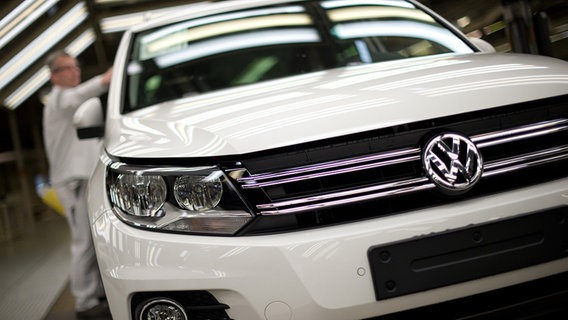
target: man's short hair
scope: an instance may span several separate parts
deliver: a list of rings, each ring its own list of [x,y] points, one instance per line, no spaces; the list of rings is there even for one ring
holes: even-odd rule
[[[52,73],[57,67],[55,63],[55,60],[60,57],[73,57],[64,50],[56,50],[48,55],[46,59],[46,64]]]

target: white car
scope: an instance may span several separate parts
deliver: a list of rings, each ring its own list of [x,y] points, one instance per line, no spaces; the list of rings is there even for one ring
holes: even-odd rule
[[[450,24],[417,2],[397,0],[250,0],[213,2],[140,26],[126,33],[117,53],[104,123],[104,152],[90,182],[89,204],[94,242],[109,303],[114,319],[235,319],[240,320],[323,319],[450,319],[481,315],[501,319],[539,314],[550,318],[566,314],[568,270],[568,62],[539,56],[483,52]],[[97,124],[97,116],[86,111],[77,122]]]

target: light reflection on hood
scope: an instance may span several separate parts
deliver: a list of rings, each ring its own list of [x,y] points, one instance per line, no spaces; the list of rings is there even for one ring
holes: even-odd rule
[[[115,130],[107,130],[107,150],[113,155],[129,157],[203,157],[247,153],[339,136],[452,114],[472,111],[564,94],[568,93],[568,70],[564,62],[555,59],[541,60],[530,56],[507,54],[473,54],[457,56],[443,56],[396,61],[331,70],[195,96],[154,106],[124,115],[118,119],[110,119]]]

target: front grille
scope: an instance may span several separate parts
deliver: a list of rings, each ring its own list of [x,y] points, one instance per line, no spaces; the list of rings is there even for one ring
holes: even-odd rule
[[[474,197],[513,189],[568,176],[568,96],[555,98],[414,123],[360,134],[296,147],[290,150],[282,150],[243,159],[242,164],[247,173],[234,182],[260,217],[244,232],[249,234],[301,228],[307,228],[371,218],[468,199]],[[436,191],[435,186],[424,174],[421,158],[422,146],[434,135],[443,132],[457,132],[470,137],[480,151],[484,160],[484,174],[474,189],[461,196],[449,197]]]
[[[568,307],[566,303],[568,299],[568,273],[561,274],[517,285],[464,298],[411,310],[365,320],[390,320],[423,319],[454,320],[460,319],[479,320],[541,320],[568,319]]]

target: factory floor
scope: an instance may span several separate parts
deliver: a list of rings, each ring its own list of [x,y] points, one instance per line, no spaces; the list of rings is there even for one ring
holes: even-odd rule
[[[24,320],[74,320],[73,299],[68,289],[69,261],[69,230],[65,218],[55,213],[47,211],[36,217],[35,225],[27,228],[11,239],[0,243],[0,319]]]

